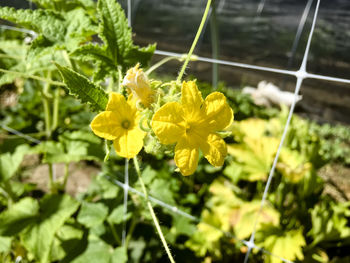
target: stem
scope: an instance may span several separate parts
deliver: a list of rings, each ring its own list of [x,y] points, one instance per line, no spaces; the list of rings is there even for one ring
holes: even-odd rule
[[[134,161],[134,165],[139,179],[143,192],[145,196],[146,201],[154,223],[166,252],[171,263],[175,263],[175,262],[172,256],[169,248],[163,234],[161,229],[157,218],[155,214],[152,206],[148,198],[148,193],[147,191],[141,175],[140,168],[138,162],[137,157],[134,157],[133,159]]]
[[[150,73],[164,64],[172,60],[180,60],[181,62],[181,58],[170,56],[171,57],[167,57],[159,61],[151,67],[145,72],[147,76],[148,75],[150,74]]]
[[[119,245],[121,245],[121,242],[119,237],[113,224],[114,223],[109,222],[109,220],[107,220],[107,221],[110,226],[112,234],[114,238],[118,244]]]
[[[124,193],[123,210],[123,220],[122,239],[122,245],[125,245],[126,235],[126,221],[127,211],[128,193],[129,181],[129,159],[126,158],[125,161],[125,173],[124,171],[125,178],[124,183],[126,186],[126,188],[124,188]]]
[[[129,228],[128,233],[125,239],[125,248],[128,248],[129,243],[131,238],[136,225],[137,219],[136,221],[137,217],[132,217],[132,219],[131,224]]]
[[[45,83],[42,93],[43,95],[42,100],[44,109],[45,119],[45,126],[46,136],[48,140],[51,136],[51,116],[49,104],[49,98],[51,94],[50,93],[50,85],[49,83]],[[50,79],[51,75],[50,70],[48,73],[48,76]]]
[[[189,61],[191,57],[198,40],[200,36],[204,25],[208,15],[210,8],[211,4],[211,0],[208,0],[200,25],[197,31],[196,35],[189,52],[188,53],[185,61],[182,67],[177,79],[177,83],[181,83],[181,80],[186,68]]]
[[[29,78],[41,81],[48,83],[52,85],[61,86],[67,86],[64,83],[56,81],[50,80],[52,79],[48,79],[41,77],[24,73],[20,72],[7,70],[0,68],[0,72],[12,74],[16,74],[23,77],[28,78]]]
[[[219,43],[218,29],[216,12],[215,1],[212,5],[212,10],[210,20],[211,37],[212,49],[212,55],[213,59],[218,59]],[[218,85],[218,64],[213,62],[212,67],[212,84],[215,89],[217,89]]]
[[[51,136],[51,131],[50,126],[51,120],[49,104],[48,99],[44,96],[43,95],[42,101],[44,109],[45,119],[45,131],[46,137],[48,140]]]
[[[63,190],[65,190],[69,174],[69,163],[65,163],[64,170],[64,175],[63,186]]]
[[[60,88],[57,88],[54,93],[53,105],[53,109],[52,122],[51,131],[54,131],[57,127],[58,123],[59,105],[59,101],[60,97],[59,92],[60,92]]]

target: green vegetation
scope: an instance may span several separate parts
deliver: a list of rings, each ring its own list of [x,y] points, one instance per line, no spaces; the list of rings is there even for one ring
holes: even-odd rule
[[[111,144],[92,134],[89,124],[96,113],[105,109],[110,91],[126,92],[120,84],[127,70],[139,63],[147,69],[156,46],[140,47],[133,44],[131,31],[121,7],[113,0],[99,0],[96,8],[93,0],[36,0],[37,10],[17,10],[10,8],[0,8],[0,17],[37,32],[38,36],[27,45],[23,40],[23,33],[2,30],[0,36],[0,114],[2,127],[10,127],[41,141],[37,144],[2,128],[0,133],[0,262],[6,262],[54,262],[167,262],[167,257],[152,221],[152,214],[147,208],[147,200],[130,191],[126,214],[123,205],[123,190],[114,181],[124,182],[126,161],[111,150]],[[138,156],[143,180],[150,195],[199,219],[198,221],[179,215],[176,211],[153,204],[163,232],[176,262],[242,262],[247,249],[242,241],[250,238],[257,217],[255,244],[275,255],[296,262],[347,262],[350,243],[350,201],[342,202],[324,193],[325,181],[320,176],[320,170],[327,165],[337,164],[348,170],[350,163],[350,128],[345,126],[319,125],[294,115],[278,162],[266,203],[259,215],[260,202],[286,120],[288,109],[267,109],[254,104],[249,96],[233,90],[221,84],[218,89],[226,95],[228,102],[234,111],[235,122],[222,134],[228,146],[228,155],[223,167],[212,167],[200,153],[198,168],[193,175],[186,177],[175,171],[173,145],[160,147],[151,139]],[[277,258],[254,248],[251,262],[282,262]],[[142,185],[134,168],[129,167],[129,185],[142,192]],[[213,90],[208,84],[196,82],[204,97]],[[164,88],[160,83],[152,81],[152,89]],[[76,174],[80,170],[91,171],[91,176]],[[122,234],[125,227],[127,233],[124,240]]]

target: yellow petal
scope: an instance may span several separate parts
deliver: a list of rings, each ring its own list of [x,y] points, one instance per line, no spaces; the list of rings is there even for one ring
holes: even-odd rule
[[[213,134],[209,134],[206,141],[203,140],[201,143],[200,148],[202,151],[205,157],[209,162],[211,164],[214,166],[222,166],[224,162],[224,160],[227,154],[227,148],[226,144],[223,139],[219,136],[215,134],[211,133]]]
[[[105,111],[100,113],[92,120],[91,124],[91,128],[94,133],[98,136],[108,140],[113,140],[119,136],[121,135],[123,129],[120,125],[122,121],[119,115],[114,112],[110,111]]]
[[[171,144],[176,142],[184,135],[185,131],[184,121],[183,116],[184,114],[180,104],[176,102],[169,102],[162,106],[154,115],[152,119],[152,128],[156,135],[159,139],[161,143],[166,144]]]
[[[141,150],[143,146],[143,139],[145,135],[145,132],[144,132],[137,127],[136,128],[129,130],[124,130],[123,134],[119,137],[115,139],[113,144],[117,154],[122,157],[130,159],[131,158],[135,157]]]
[[[194,173],[196,169],[198,164],[199,152],[198,148],[191,144],[187,137],[183,137],[177,144],[175,148],[175,162],[181,173],[185,176],[186,176],[190,175]]]
[[[136,106],[131,103],[127,103],[123,95],[120,94],[115,92],[111,92],[109,96],[109,100],[106,109],[106,111],[112,111],[116,112],[119,116],[123,116],[127,118],[134,118],[134,114],[136,113]]]
[[[184,111],[186,115],[192,115],[199,111],[200,108],[203,102],[202,96],[200,91],[199,91],[195,82],[194,81],[190,81],[188,82],[183,82],[182,86],[181,95],[182,93],[181,101]]]
[[[231,108],[226,101],[226,97],[222,93],[218,92],[213,92],[207,96],[204,102],[203,106],[201,110],[205,117],[202,123],[205,127],[211,131],[217,131],[222,130],[231,124],[233,120],[233,112]]]

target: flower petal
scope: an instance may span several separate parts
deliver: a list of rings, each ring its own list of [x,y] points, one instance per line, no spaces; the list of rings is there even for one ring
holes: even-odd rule
[[[201,93],[198,89],[196,83],[193,81],[189,81],[187,82],[183,82],[182,86],[181,95],[182,93],[181,101],[185,114],[190,116],[194,114],[199,112],[199,110],[203,102],[203,99]]]
[[[116,112],[119,116],[124,116],[128,118],[134,118],[134,114],[136,113],[136,105],[128,101],[128,103],[126,100],[123,95],[115,92],[111,92],[109,96],[108,105],[107,103],[106,111],[112,111]]]
[[[199,156],[199,152],[198,148],[191,144],[187,137],[183,137],[177,144],[175,148],[175,162],[181,173],[185,176],[187,176],[193,174],[197,168]]]
[[[224,160],[227,154],[227,146],[225,142],[221,137],[217,135],[212,133],[213,134],[209,134],[206,141],[203,140],[201,143],[200,148],[202,151],[205,157],[209,162],[211,164],[214,166],[222,166],[224,162]]]
[[[124,129],[120,126],[121,122],[121,119],[119,115],[114,112],[110,111],[105,111],[100,113],[92,120],[92,121],[90,125],[93,132],[98,136],[108,140],[113,140],[122,134],[123,130]]]
[[[117,154],[122,157],[130,159],[131,158],[135,157],[141,150],[143,146],[143,139],[145,135],[145,132],[144,132],[137,127],[133,129],[129,130],[124,130],[123,134],[119,137],[114,140],[113,144]]]
[[[207,96],[204,102],[202,109],[201,109],[205,116],[205,118],[202,123],[205,127],[211,131],[217,131],[222,130],[231,124],[233,120],[233,112],[231,108],[226,101],[226,97],[222,93],[218,92],[213,92]]]
[[[166,144],[171,144],[176,142],[184,135],[185,131],[184,121],[183,116],[184,114],[180,104],[176,102],[169,102],[162,106],[154,115],[152,119],[152,128],[156,135],[159,139],[161,143]]]

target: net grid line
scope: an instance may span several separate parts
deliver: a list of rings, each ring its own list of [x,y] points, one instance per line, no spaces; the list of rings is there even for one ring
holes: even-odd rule
[[[295,76],[297,80],[294,95],[294,100],[291,106],[288,117],[273,164],[268,177],[261,203],[260,210],[263,206],[267,196],[268,190],[274,174],[274,170],[279,156],[279,152],[283,144],[296,103],[296,97],[298,94],[302,84],[303,80],[308,78],[350,84],[350,79],[346,79],[310,73],[306,72],[306,65],[313,33],[317,18],[320,2],[320,0],[317,0],[315,11],[309,36],[302,63],[299,70],[295,71],[254,65],[218,59],[196,56],[196,60],[204,62],[255,70],[275,73],[285,75]],[[277,258],[285,262],[292,263],[293,261],[288,260],[276,255],[265,249],[256,245],[254,242],[256,227],[259,217],[260,211],[257,217],[254,226],[253,232],[249,240],[241,240],[234,236],[232,233],[226,232],[212,225],[202,221],[198,218],[187,213],[181,210],[176,206],[172,206],[162,201],[151,196],[149,196],[149,200],[158,205],[173,212],[190,219],[196,222],[200,222],[210,226],[222,232],[227,236],[241,242],[249,248],[245,258],[244,263],[248,262],[249,256],[252,249],[254,248],[264,253]],[[124,203],[127,202],[127,195],[129,191],[144,198],[143,194],[128,184],[128,173],[125,171],[125,183],[120,182],[119,180],[113,179],[109,176],[105,176],[114,182],[114,184],[124,189]],[[1,124],[2,128],[27,140],[37,144],[41,142],[41,141],[13,129],[5,125]],[[154,54],[166,56],[183,57],[183,54],[160,50],[156,50]],[[30,34],[34,36],[35,32],[31,31],[29,32],[20,28],[1,25],[4,29],[15,30]],[[128,15],[129,25],[131,25],[131,1],[128,0]],[[124,211],[125,215],[127,211],[125,207]]]

